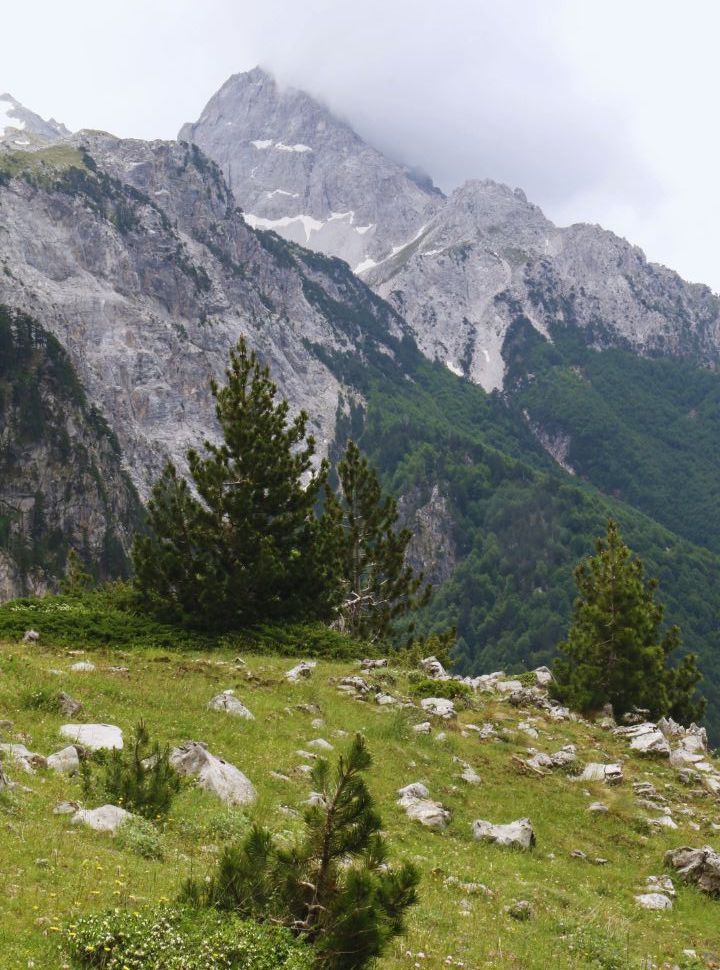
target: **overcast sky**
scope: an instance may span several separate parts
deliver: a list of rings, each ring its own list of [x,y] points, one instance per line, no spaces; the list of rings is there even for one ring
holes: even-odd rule
[[[124,136],[173,138],[183,122],[196,119],[209,97],[230,74],[261,64],[279,77],[324,99],[367,139],[401,161],[422,166],[446,192],[470,177],[489,177],[520,187],[558,223],[597,222],[642,246],[650,257],[720,291],[720,198],[717,103],[720,86],[720,4],[711,0],[509,0],[183,0],[24,0],[0,10],[0,87],[43,116],[53,116],[73,128],[102,128]]]

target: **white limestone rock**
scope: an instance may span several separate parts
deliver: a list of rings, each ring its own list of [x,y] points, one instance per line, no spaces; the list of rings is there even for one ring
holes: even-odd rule
[[[235,696],[233,690],[225,690],[212,698],[208,704],[208,709],[216,711],[223,711],[233,716],[248,720],[254,720],[254,716],[250,710]]]
[[[291,683],[295,683],[310,678],[316,666],[316,662],[312,661],[302,661],[286,672],[285,679]]]
[[[116,834],[121,825],[131,817],[131,813],[118,806],[107,804],[101,807],[91,810],[83,809],[79,810],[72,816],[71,823],[75,825],[83,824],[99,832],[105,832]]]
[[[178,748],[172,749],[169,762],[180,774],[195,778],[199,787],[210,792],[228,804],[235,805],[248,805],[253,803],[257,797],[255,789],[249,779],[235,766],[211,754],[203,742],[187,741]]]
[[[454,704],[452,700],[444,698],[436,698],[432,697],[422,699],[420,703],[421,708],[427,713],[435,717],[445,720],[450,720],[456,718],[456,712]]]
[[[122,730],[115,725],[99,723],[97,724],[66,724],[61,726],[60,733],[63,737],[92,751],[107,749],[123,749],[123,739]]]
[[[528,818],[523,818],[507,824],[495,824],[485,820],[476,820],[472,825],[473,836],[476,840],[490,842],[503,846],[512,846],[527,850],[536,845],[536,837],[531,823]]]
[[[57,772],[69,774],[76,774],[80,768],[80,762],[77,750],[74,746],[70,745],[52,754],[47,757],[47,767]]]

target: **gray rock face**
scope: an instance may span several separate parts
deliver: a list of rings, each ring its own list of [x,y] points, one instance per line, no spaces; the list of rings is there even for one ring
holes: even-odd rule
[[[131,813],[120,807],[108,804],[92,810],[80,809],[72,816],[71,823],[75,825],[84,824],[96,831],[116,834],[121,825],[131,817]]]
[[[196,778],[199,786],[215,795],[227,804],[236,805],[248,805],[253,803],[257,796],[254,787],[248,778],[236,767],[210,753],[202,742],[188,741],[178,748],[171,750],[170,763],[180,774]]]
[[[248,223],[259,228],[272,229],[293,242],[344,259],[355,269],[381,261],[419,232],[444,199],[430,183],[422,184],[406,169],[384,157],[316,101],[301,91],[281,88],[270,75],[258,68],[230,78],[208,103],[197,122],[183,126],[178,138],[194,143],[217,162],[245,211]]]
[[[698,848],[683,847],[668,851],[665,856],[665,864],[677,870],[682,878],[697,885],[700,890],[712,895],[720,895],[720,854],[710,846]]]
[[[184,470],[186,448],[217,432],[208,380],[224,376],[228,352],[243,334],[262,357],[294,409],[306,408],[321,455],[332,441],[343,386],[312,348],[362,354],[363,334],[345,324],[340,307],[362,311],[380,334],[401,335],[404,323],[341,264],[261,238],[246,225],[219,171],[195,146],[128,141],[85,132],[64,144],[57,184],[33,185],[19,176],[0,186],[0,202],[5,230],[0,237],[0,259],[11,273],[0,274],[0,302],[39,317],[66,349],[91,400],[109,420],[139,493],[144,497],[169,456]],[[345,389],[344,403],[361,400],[355,391]]]
[[[528,818],[522,818],[511,823],[497,825],[485,820],[478,820],[473,823],[472,828],[474,838],[479,841],[488,841],[503,846],[513,846],[528,850],[535,845],[536,840],[534,831]]]

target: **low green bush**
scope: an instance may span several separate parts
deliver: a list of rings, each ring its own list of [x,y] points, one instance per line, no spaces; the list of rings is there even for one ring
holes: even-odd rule
[[[310,970],[313,954],[309,947],[295,940],[287,929],[238,919],[234,917],[176,907],[168,907],[153,911],[137,912],[114,912],[83,917],[65,931],[65,941],[75,967],[108,970],[243,970]]]
[[[445,698],[451,700],[469,703],[474,694],[472,687],[460,681],[452,680],[443,681],[424,677],[418,680],[411,681],[409,689],[411,696],[421,699],[432,697]]]
[[[134,815],[125,820],[119,829],[115,840],[118,848],[129,851],[143,858],[153,860],[163,860],[165,853],[165,845],[162,835],[155,826],[147,819],[140,816]]]

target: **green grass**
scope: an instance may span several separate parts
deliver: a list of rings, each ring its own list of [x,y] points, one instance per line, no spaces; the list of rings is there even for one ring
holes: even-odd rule
[[[37,179],[56,175],[70,168],[86,169],[82,152],[76,148],[62,143],[34,151],[10,151],[0,154],[0,171],[10,177],[31,177]]]
[[[23,776],[11,765],[11,776],[29,787],[0,799],[0,827],[4,835],[0,857],[0,964],[4,970],[64,967],[61,929],[82,914],[114,908],[137,910],[174,899],[185,877],[210,869],[224,840],[244,831],[248,816],[290,834],[298,829],[297,810],[309,793],[307,780],[292,771],[303,759],[295,752],[320,735],[341,749],[346,742],[335,731],[364,732],[375,761],[368,780],[381,810],[393,855],[414,860],[423,872],[419,903],[409,918],[408,932],[379,963],[382,970],[463,965],[467,968],[639,968],[644,960],[683,964],[682,949],[716,950],[720,903],[680,884],[674,911],[657,914],[640,910],[632,899],[649,875],[661,873],[664,850],[682,844],[719,844],[708,824],[720,820],[717,802],[691,798],[668,766],[629,756],[626,744],[584,723],[548,723],[533,710],[542,738],[533,742],[515,727],[529,713],[482,696],[460,715],[460,722],[498,721],[515,732],[501,740],[481,742],[451,725],[444,740],[413,734],[411,725],[425,717],[416,709],[391,710],[353,700],[338,691],[332,679],[358,671],[351,661],[319,661],[313,679],[293,686],[282,679],[296,658],[242,652],[246,667],[235,665],[236,649],[218,648],[213,651],[95,648],[84,653],[98,668],[93,674],[68,672],[77,657],[66,647],[0,642],[0,718],[13,721],[3,740],[22,739],[32,750],[47,754],[63,746],[58,730],[64,719],[46,708],[21,702],[34,692],[65,690],[84,703],[83,720],[118,723],[127,738],[140,716],[161,743],[197,739],[245,771],[258,789],[258,802],[248,814],[235,811],[188,784],[177,798],[163,836],[164,860],[146,860],[107,836],[74,827],[51,811],[58,800],[81,798],[80,783],[45,772]],[[512,756],[525,756],[528,744],[551,751],[568,742],[576,743],[582,761],[625,759],[625,782],[615,789],[583,785],[558,772],[543,779],[520,770]],[[672,803],[688,802],[702,831],[691,831],[688,817],[674,813],[681,830],[648,835],[637,819],[645,813],[632,800],[632,780],[650,778]],[[421,779],[453,814],[445,833],[433,833],[407,820],[395,803],[397,787]],[[503,823],[528,815],[539,840],[535,851],[523,854],[473,842],[469,826],[476,817]],[[249,723],[206,709],[215,692],[232,687],[257,718]],[[516,899],[529,899],[535,912],[531,920],[518,923],[503,910]],[[450,876],[487,885],[494,895],[469,895],[443,881]],[[484,780],[479,787],[464,786],[453,755],[472,764]],[[391,669],[393,694],[408,698],[411,689],[406,672]],[[612,809],[605,817],[588,814],[586,806],[600,796]],[[313,714],[297,709],[299,704],[317,704],[326,725],[312,727]],[[609,861],[603,866],[569,857],[575,848]],[[272,771],[290,775],[290,782],[271,777]],[[109,666],[128,667],[128,672],[110,672]]]

